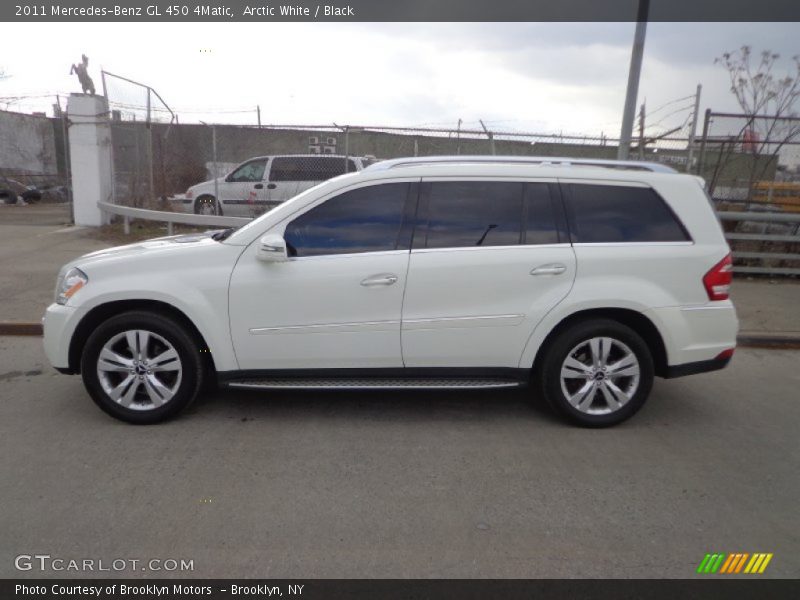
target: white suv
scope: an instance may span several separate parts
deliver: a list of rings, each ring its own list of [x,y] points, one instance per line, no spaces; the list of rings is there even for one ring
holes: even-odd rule
[[[91,253],[67,264],[59,273],[56,299],[44,318],[44,343],[50,362],[63,373],[80,373],[93,400],[110,415],[134,423],[154,423],[179,413],[208,382],[243,388],[508,388],[531,384],[559,413],[582,425],[607,426],[627,419],[645,403],[655,376],[672,377],[723,368],[735,348],[738,321],[728,294],[732,268],[728,245],[699,179],[656,164],[526,158],[444,157],[383,161],[357,173],[340,176],[303,193],[239,229],[201,235],[168,237]]]

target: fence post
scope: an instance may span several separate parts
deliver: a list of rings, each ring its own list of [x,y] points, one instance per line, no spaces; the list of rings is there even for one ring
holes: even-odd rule
[[[702,85],[698,83],[695,99],[694,111],[693,112],[691,128],[689,133],[688,148],[686,173],[691,173],[694,148],[698,118],[701,91],[702,89]]]
[[[151,88],[147,87],[147,102],[146,106],[147,112],[146,133],[147,152],[146,156],[148,164],[148,195],[151,200],[155,195],[154,185],[153,150],[152,124],[151,97]]]
[[[167,221],[167,230],[168,236],[172,236],[173,234],[173,222],[171,221]]]
[[[126,215],[124,216],[123,217],[123,226],[125,236],[130,234],[130,218]]]
[[[490,151],[492,155],[496,155],[496,150],[494,140],[493,132],[489,131],[482,120],[479,121],[484,131],[487,135],[489,141],[490,147]]]

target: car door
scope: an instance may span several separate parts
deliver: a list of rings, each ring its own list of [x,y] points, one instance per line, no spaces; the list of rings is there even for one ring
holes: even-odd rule
[[[394,180],[386,183],[361,185],[322,200],[300,214],[294,214],[268,232],[283,235],[290,258],[283,262],[266,263],[255,258],[259,242],[252,243],[241,256],[232,274],[229,291],[231,332],[240,369],[297,369],[403,367],[400,340],[400,316],[408,265],[413,216],[416,206],[418,184],[405,180]]]
[[[223,214],[229,214],[233,213],[242,214],[248,213],[247,207],[254,207],[265,200],[265,185],[264,178],[267,171],[268,158],[263,157],[250,160],[242,164],[232,171],[219,186],[219,192],[223,207]]]
[[[402,339],[404,363],[408,367],[518,367],[527,340],[541,318],[568,294],[574,280],[576,268],[575,256],[567,237],[563,210],[555,181],[457,180],[442,178],[423,180],[420,195],[418,226],[415,232],[402,315]]]

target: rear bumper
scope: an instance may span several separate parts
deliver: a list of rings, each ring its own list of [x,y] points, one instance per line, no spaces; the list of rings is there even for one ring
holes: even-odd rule
[[[668,366],[663,376],[667,379],[680,377],[713,371],[722,369],[726,367],[730,361],[730,357],[719,359],[714,359],[694,362],[677,365]]]
[[[720,353],[735,347],[737,342],[738,322],[734,305],[728,300],[693,306],[656,308],[644,312],[657,327],[664,343],[667,356],[667,369],[682,369],[684,365],[712,363],[719,358]],[[715,368],[723,368],[724,364]]]

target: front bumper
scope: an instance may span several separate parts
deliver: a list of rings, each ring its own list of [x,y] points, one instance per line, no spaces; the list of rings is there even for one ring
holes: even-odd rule
[[[177,194],[166,199],[172,209],[176,212],[192,212],[192,205],[195,199],[191,198],[187,198],[184,194]]]
[[[69,361],[69,349],[73,334],[82,315],[83,311],[69,306],[53,303],[46,310],[45,316],[42,320],[43,326],[43,340],[45,353],[52,366],[61,372],[67,372],[71,373]]]

